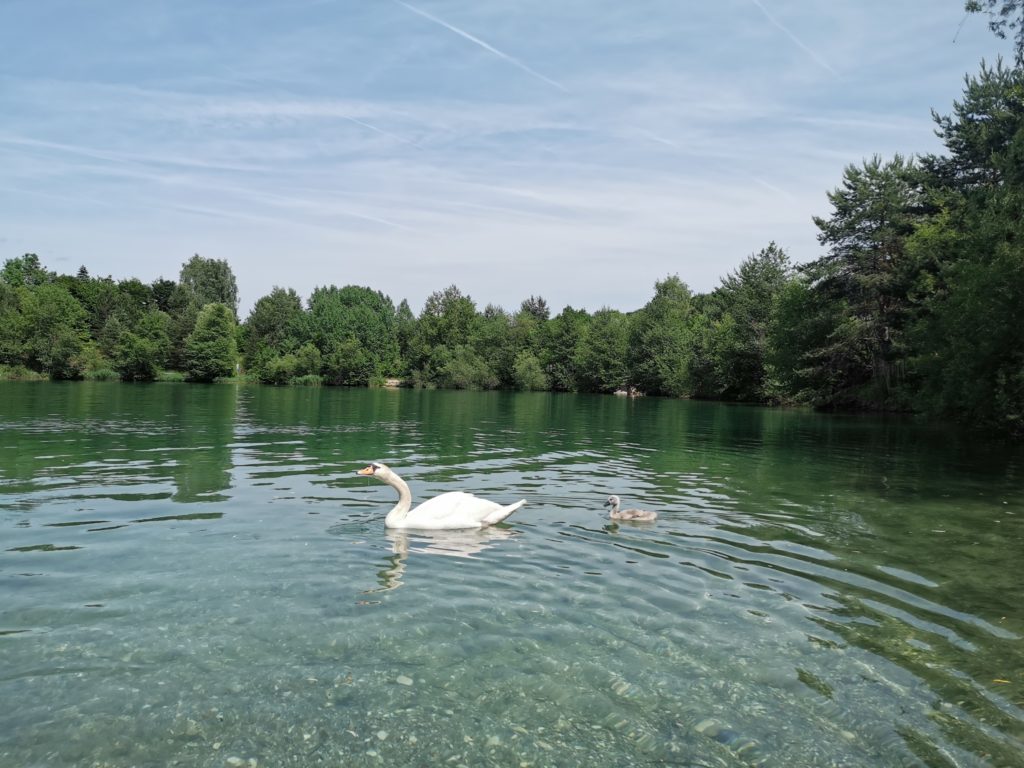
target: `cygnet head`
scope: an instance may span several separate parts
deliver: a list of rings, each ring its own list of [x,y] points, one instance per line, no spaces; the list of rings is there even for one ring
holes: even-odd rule
[[[616,507],[620,505],[620,498],[616,495],[610,495],[603,506],[610,507]]]

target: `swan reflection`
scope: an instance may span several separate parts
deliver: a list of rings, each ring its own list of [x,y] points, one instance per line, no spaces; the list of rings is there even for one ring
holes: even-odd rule
[[[367,590],[364,594],[390,590],[402,586],[408,557],[413,553],[463,558],[470,558],[504,540],[512,538],[515,534],[514,530],[494,527],[474,530],[435,530],[431,531],[387,530],[385,536],[391,543],[392,554],[386,558],[387,565],[377,573],[378,588]]]

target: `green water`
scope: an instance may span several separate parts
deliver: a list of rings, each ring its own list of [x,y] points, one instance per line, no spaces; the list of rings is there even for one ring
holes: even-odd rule
[[[900,422],[666,400],[563,395],[80,383],[0,383],[0,766],[435,766],[1022,766],[1024,755],[1024,454],[975,436]],[[395,491],[352,473],[374,458],[386,461],[409,481],[417,499],[460,488],[503,502],[528,501],[504,526],[485,532],[386,533],[382,523]],[[660,513],[657,523],[612,525],[601,513],[609,493]]]

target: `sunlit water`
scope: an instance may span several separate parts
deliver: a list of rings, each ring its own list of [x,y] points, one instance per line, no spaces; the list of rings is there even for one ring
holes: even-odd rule
[[[0,766],[438,766],[1024,766],[1024,459],[1019,450],[972,436],[900,422],[666,400],[536,394],[48,383],[0,386]],[[417,499],[458,488],[526,507],[492,531],[395,535],[382,526],[395,491],[352,472],[374,458],[387,461],[409,481]],[[611,525],[601,510],[608,493],[660,513],[657,523]]]

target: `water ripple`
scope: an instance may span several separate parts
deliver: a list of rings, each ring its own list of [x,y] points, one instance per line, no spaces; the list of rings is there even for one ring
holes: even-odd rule
[[[886,423],[674,401],[489,393],[82,386],[14,386],[0,403],[0,572],[0,636],[5,662],[0,695],[20,705],[0,714],[0,763],[57,765],[171,763],[222,766],[232,756],[269,765],[347,764],[586,765],[670,764],[732,766],[1014,765],[1024,763],[1024,701],[1020,554],[1024,527],[1019,455]],[[400,469],[419,500],[453,489],[529,503],[502,526],[480,532],[385,532],[382,519],[394,501],[393,490],[350,474],[377,457]],[[660,512],[654,525],[613,524],[602,513],[609,492]]]

